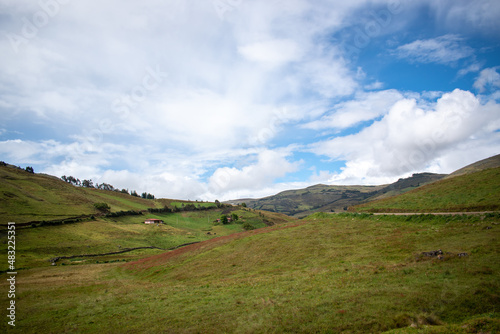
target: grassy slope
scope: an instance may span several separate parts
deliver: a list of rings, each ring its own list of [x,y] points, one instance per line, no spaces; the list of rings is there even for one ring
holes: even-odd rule
[[[127,248],[154,246],[165,249],[188,243],[206,240],[214,237],[243,231],[243,223],[247,222],[256,228],[266,227],[265,220],[278,224],[287,221],[288,216],[274,217],[264,212],[262,217],[257,211],[249,210],[237,210],[233,211],[240,217],[237,223],[226,225],[220,225],[214,226],[213,221],[221,216],[223,209],[214,210],[161,214],[146,214],[138,216],[125,216],[117,218],[104,218],[76,223],[53,226],[18,228],[16,238],[18,255],[16,261],[16,268],[30,268],[50,265],[49,259],[59,256],[66,256],[86,254],[98,254],[118,251]],[[129,253],[100,257],[84,258],[62,261],[67,264],[75,262],[91,263],[107,260],[127,260],[140,258],[148,255],[161,253],[161,250],[138,250]],[[0,249],[3,254],[7,253],[7,239],[6,230],[2,229],[0,233]],[[160,218],[166,223],[160,226],[143,224],[144,218]],[[5,261],[0,264],[0,271],[7,269],[8,263]]]
[[[95,264],[38,268],[21,272],[18,277],[17,322],[15,330],[24,333],[56,332],[153,333],[229,332],[233,333],[288,332],[356,332],[379,332],[405,326],[405,332],[412,332],[411,323],[420,327],[419,331],[447,333],[452,329],[464,334],[470,329],[500,329],[498,315],[500,303],[499,216],[473,217],[432,217],[428,216],[392,217],[361,215],[324,215],[318,214],[293,227],[257,234],[180,255],[150,267],[144,261],[140,264]],[[470,255],[464,258],[448,255],[442,260],[419,257],[420,252],[438,249],[453,253],[466,252]],[[6,294],[0,294],[0,305],[7,305]],[[7,291],[6,280],[1,278],[0,289]],[[442,326],[424,327],[430,323]]]
[[[461,175],[468,174],[476,172],[487,169],[500,167],[500,154],[495,156],[485,159],[479,161],[464,167],[448,175],[447,178],[449,178]]]
[[[500,210],[500,167],[497,167],[441,180],[436,182],[416,189],[401,195],[352,207],[352,211],[365,212],[448,212],[479,211]]]
[[[55,177],[41,174],[31,174],[13,167],[0,166],[0,200],[2,204],[0,208],[0,214],[4,222],[11,221],[22,223],[34,220],[48,220],[95,213],[93,204],[97,202],[105,202],[110,205],[112,211],[129,210],[143,210],[149,207],[162,207],[158,202],[135,197],[122,193],[75,187]]]

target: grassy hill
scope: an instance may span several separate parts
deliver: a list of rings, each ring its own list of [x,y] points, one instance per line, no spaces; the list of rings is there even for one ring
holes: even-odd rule
[[[449,178],[466,174],[468,174],[480,171],[487,169],[500,167],[500,154],[495,156],[485,159],[479,161],[466,166],[448,175],[447,178]]]
[[[76,187],[53,176],[42,174],[33,174],[9,165],[0,167],[0,200],[2,204],[0,208],[0,214],[5,222],[10,221],[18,223],[23,223],[35,220],[48,220],[93,214],[97,212],[93,203],[105,202],[111,207],[111,211],[144,210],[151,207],[162,207],[161,203],[154,201],[132,196],[123,193],[86,188]]]
[[[257,209],[283,213],[294,217],[301,218],[316,212],[343,212],[349,207],[358,204],[400,194],[443,178],[445,174],[422,173],[414,174],[410,177],[401,179],[394,183],[389,185],[373,186],[334,186],[321,184],[302,189],[284,191],[278,194],[260,199],[244,199],[229,201],[232,203],[245,203],[250,207]]]
[[[371,202],[353,207],[351,210],[361,212],[447,212],[480,211],[500,210],[500,167],[475,172],[461,173],[457,176],[438,181],[421,187],[401,195]]]
[[[43,267],[20,271],[16,282],[18,289],[16,299],[17,317],[16,328],[7,328],[6,320],[0,323],[0,330],[7,332],[40,333],[44,332],[157,333],[286,333],[380,333],[388,330],[394,333],[493,333],[500,330],[499,310],[500,302],[499,224],[500,216],[493,214],[478,216],[380,216],[353,214],[316,214],[303,220],[229,236],[217,238],[138,261],[125,263],[76,263],[72,265]],[[442,259],[422,253],[439,249],[443,251]],[[0,281],[0,290],[7,291],[7,282],[4,275]],[[7,305],[7,293],[0,294],[0,305]],[[20,246],[26,240],[20,235]],[[35,237],[29,242],[38,242]]]
[[[7,222],[15,222],[18,242],[16,248],[19,254],[16,260],[16,268],[30,268],[50,265],[49,260],[53,258],[80,255],[94,255],[120,251],[138,247],[157,247],[153,249],[141,249],[114,255],[76,258],[60,262],[64,264],[79,263],[94,263],[98,261],[125,261],[163,252],[167,249],[186,243],[197,242],[250,229],[283,223],[294,219],[280,214],[264,212],[233,206],[223,206],[219,208],[215,203],[160,199],[154,200],[144,199],[119,192],[76,187],[53,176],[29,173],[13,166],[0,166],[0,212],[2,219],[0,226],[0,251],[7,254]],[[135,214],[121,216],[105,215],[94,207],[94,203],[108,203],[111,213],[133,210]],[[228,224],[217,225],[213,222],[221,216],[235,214],[239,217],[238,221]],[[157,227],[143,224],[146,218],[160,218],[166,223]],[[153,208],[161,209],[166,206],[177,212],[150,213],[146,209]],[[8,264],[5,260],[0,266],[0,271],[6,271]]]

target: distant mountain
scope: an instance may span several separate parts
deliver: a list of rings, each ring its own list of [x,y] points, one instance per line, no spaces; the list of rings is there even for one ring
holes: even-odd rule
[[[227,202],[233,204],[240,203],[244,203],[251,208],[282,213],[299,218],[304,217],[315,212],[342,212],[347,210],[351,206],[403,193],[429,183],[442,179],[447,174],[419,173],[407,178],[401,179],[394,183],[389,185],[371,186],[339,186],[319,184],[302,189],[284,191],[272,196],[259,199],[240,199]]]

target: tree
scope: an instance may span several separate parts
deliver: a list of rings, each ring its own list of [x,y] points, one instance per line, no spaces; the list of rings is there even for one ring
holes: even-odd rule
[[[247,207],[246,203],[241,203],[241,206],[246,208]]]
[[[34,174],[34,170],[33,167],[29,166],[28,165],[25,169],[27,172],[32,173]]]
[[[221,207],[221,204],[216,198],[215,203],[218,209],[219,208]]]
[[[139,197],[138,193],[134,190],[132,191],[131,191],[130,195],[135,197]]]
[[[94,188],[93,181],[91,180],[83,180],[82,183],[82,187],[89,188]]]
[[[233,213],[232,213],[231,217],[232,221],[237,221],[239,218],[237,214]]]
[[[227,224],[229,223],[227,215],[222,215],[220,219],[220,222],[223,224]]]
[[[103,183],[99,185],[96,184],[96,186],[97,188],[102,190],[113,191],[115,190],[113,186],[111,184]]]
[[[67,177],[64,175],[60,178],[64,181],[71,184],[76,186],[80,186],[81,185],[81,181],[77,178],[72,177],[74,176],[69,176]]]

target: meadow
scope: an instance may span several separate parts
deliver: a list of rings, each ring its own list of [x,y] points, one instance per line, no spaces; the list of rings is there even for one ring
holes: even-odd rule
[[[0,324],[7,332],[40,333],[200,333],[313,333],[378,333],[388,331],[395,333],[456,333],[495,332],[500,330],[499,314],[500,296],[499,232],[500,214],[463,216],[377,216],[366,214],[332,214],[318,213],[305,219],[212,239],[190,247],[135,261],[104,263],[79,262],[72,265],[38,266],[19,271],[16,298],[18,310],[16,328],[6,328],[6,320]],[[174,216],[166,221],[169,228],[186,228],[186,232],[200,238],[194,231],[208,220],[200,211],[199,221],[184,225]],[[424,256],[423,252],[443,250],[443,258]],[[7,305],[6,294],[1,294],[1,305]],[[2,277],[0,289],[7,289],[6,280]],[[132,229],[126,229],[127,239],[133,235]],[[19,236],[20,245],[29,240]],[[113,226],[113,222],[107,221],[100,224]]]

